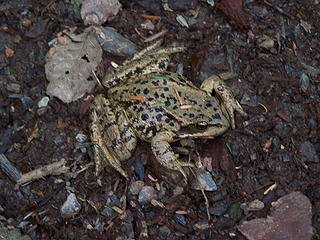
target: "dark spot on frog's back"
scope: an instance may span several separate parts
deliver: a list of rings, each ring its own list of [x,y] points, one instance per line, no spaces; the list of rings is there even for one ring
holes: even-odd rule
[[[113,78],[114,83],[115,82],[119,82],[120,80],[121,79],[117,76]]]
[[[142,120],[145,121],[149,118],[149,115],[147,114],[142,114],[141,117]]]
[[[167,85],[167,80],[165,79],[163,79],[163,85]]]
[[[149,91],[146,87],[143,91],[143,92],[146,96],[149,92]]]
[[[166,68],[166,61],[163,61],[159,62],[159,68],[163,70]]]
[[[142,73],[142,69],[140,67],[136,67],[135,71],[137,74],[141,74]]]
[[[152,81],[152,84],[155,86],[159,86],[159,81],[158,80],[156,81]]]
[[[221,117],[220,114],[217,113],[211,116],[213,117],[211,118],[216,119],[220,119],[221,121]]]
[[[159,114],[156,115],[156,118],[158,122],[162,122],[161,121],[163,115],[159,113]]]
[[[156,113],[157,112],[161,112],[164,111],[164,108],[160,107],[159,107],[155,108]]]

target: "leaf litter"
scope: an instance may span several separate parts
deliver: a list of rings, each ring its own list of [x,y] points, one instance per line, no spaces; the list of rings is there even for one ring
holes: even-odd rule
[[[47,94],[58,98],[64,102],[69,103],[82,97],[86,92],[90,92],[94,87],[96,83],[93,77],[93,73],[102,59],[102,50],[97,40],[95,30],[91,27],[87,27],[82,34],[77,35],[73,33],[67,33],[60,38],[50,49],[46,56],[45,72],[47,78],[50,82],[47,88]]]

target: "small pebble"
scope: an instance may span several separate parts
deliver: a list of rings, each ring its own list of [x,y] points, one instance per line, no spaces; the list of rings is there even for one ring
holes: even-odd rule
[[[46,107],[47,106],[49,101],[49,97],[45,96],[38,102],[38,106],[39,108]]]
[[[228,204],[226,202],[222,201],[220,202],[215,203],[214,202],[213,207],[209,208],[209,213],[215,216],[221,216],[226,212],[228,208]]]
[[[110,219],[116,216],[117,214],[110,206],[106,206],[101,213],[101,214],[109,219]]]
[[[156,199],[157,198],[157,194],[153,187],[149,186],[144,186],[141,190],[138,197],[138,200],[140,204],[145,204],[150,203],[152,199]]]
[[[198,190],[205,189],[203,190],[210,191],[215,191],[217,190],[217,186],[213,179],[212,178],[211,174],[207,171],[199,171],[197,175],[197,181],[195,181],[195,184],[193,184],[192,188]]]
[[[27,227],[27,225],[31,222],[27,221],[23,221],[19,223],[18,228],[23,228]]]
[[[85,142],[87,140],[87,136],[84,134],[78,133],[76,136],[76,140],[81,143]]]
[[[74,193],[71,193],[67,198],[66,202],[63,204],[60,210],[61,216],[65,218],[67,218],[75,216],[81,210],[81,206],[78,201]]]
[[[136,161],[134,165],[134,170],[137,175],[141,181],[142,180],[143,180],[145,176],[145,169],[144,165],[139,162]]]
[[[290,161],[290,156],[288,154],[284,154],[282,157],[282,161],[285,163]]]
[[[310,81],[309,77],[304,73],[302,73],[300,79],[300,87],[303,92],[306,93],[308,90],[309,85]]]
[[[175,214],[175,218],[176,222],[183,226],[186,226],[187,224],[187,222],[184,215],[180,214]]]
[[[20,93],[21,91],[21,86],[19,84],[15,83],[8,83],[6,87],[8,91],[16,93]]]
[[[141,190],[144,186],[144,182],[142,181],[136,181],[132,183],[129,188],[129,192],[133,195],[138,195]]]
[[[37,109],[37,114],[38,116],[42,116],[47,112],[48,108],[44,107]]]
[[[305,141],[305,142],[301,144],[300,149],[299,149],[304,161],[309,162],[319,163],[319,158],[316,151],[314,146],[311,142],[307,141]]]
[[[159,229],[159,234],[161,239],[167,239],[167,238],[171,233],[170,229],[166,226],[161,226]]]
[[[260,210],[264,208],[264,203],[261,201],[257,199],[249,203],[249,211],[256,211]]]
[[[268,36],[264,35],[264,36],[258,39],[258,43],[259,47],[269,49],[274,47],[274,40]]]

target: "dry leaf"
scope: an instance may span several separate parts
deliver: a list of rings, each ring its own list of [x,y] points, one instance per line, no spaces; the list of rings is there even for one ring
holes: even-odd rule
[[[6,45],[5,48],[5,53],[7,58],[9,58],[13,56],[14,55],[14,51],[8,47]]]
[[[96,24],[100,25],[109,20],[113,19],[118,13],[121,8],[121,3],[117,0],[86,0],[82,2],[81,12],[81,16],[83,20],[85,25]]]
[[[243,0],[222,0],[217,4],[217,8],[219,9],[228,17],[232,24],[236,25],[237,26],[241,29],[247,29],[248,27],[247,19],[245,14],[243,10]]]
[[[102,59],[102,50],[91,27],[86,29],[83,33],[78,35],[68,33],[65,38],[66,41],[61,44],[57,43],[51,48],[55,48],[55,52],[50,49],[46,56],[46,63],[45,67],[46,77],[50,82],[47,88],[47,93],[48,95],[57,97],[67,104],[82,97],[86,92],[90,92],[92,90],[96,83],[92,75],[98,65]]]

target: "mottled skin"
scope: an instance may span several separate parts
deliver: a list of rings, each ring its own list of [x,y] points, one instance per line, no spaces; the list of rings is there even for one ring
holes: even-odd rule
[[[205,80],[199,89],[180,75],[166,71],[169,60],[169,54],[184,51],[184,47],[174,47],[155,50],[162,42],[158,42],[143,50],[103,79],[102,84],[108,89],[107,96],[99,95],[95,98],[90,117],[91,119],[90,127],[96,164],[96,175],[108,163],[128,179],[128,174],[122,169],[120,161],[129,159],[135,149],[138,138],[151,143],[152,151],[156,158],[164,167],[181,172],[186,179],[186,175],[182,167],[193,165],[178,160],[169,144],[183,138],[197,138],[207,136],[218,136],[225,132],[231,125],[234,129],[234,110],[238,111],[241,115],[246,115],[239,103],[234,99],[230,90],[225,87],[219,77],[215,75]],[[218,94],[219,98],[211,95],[213,90]]]

